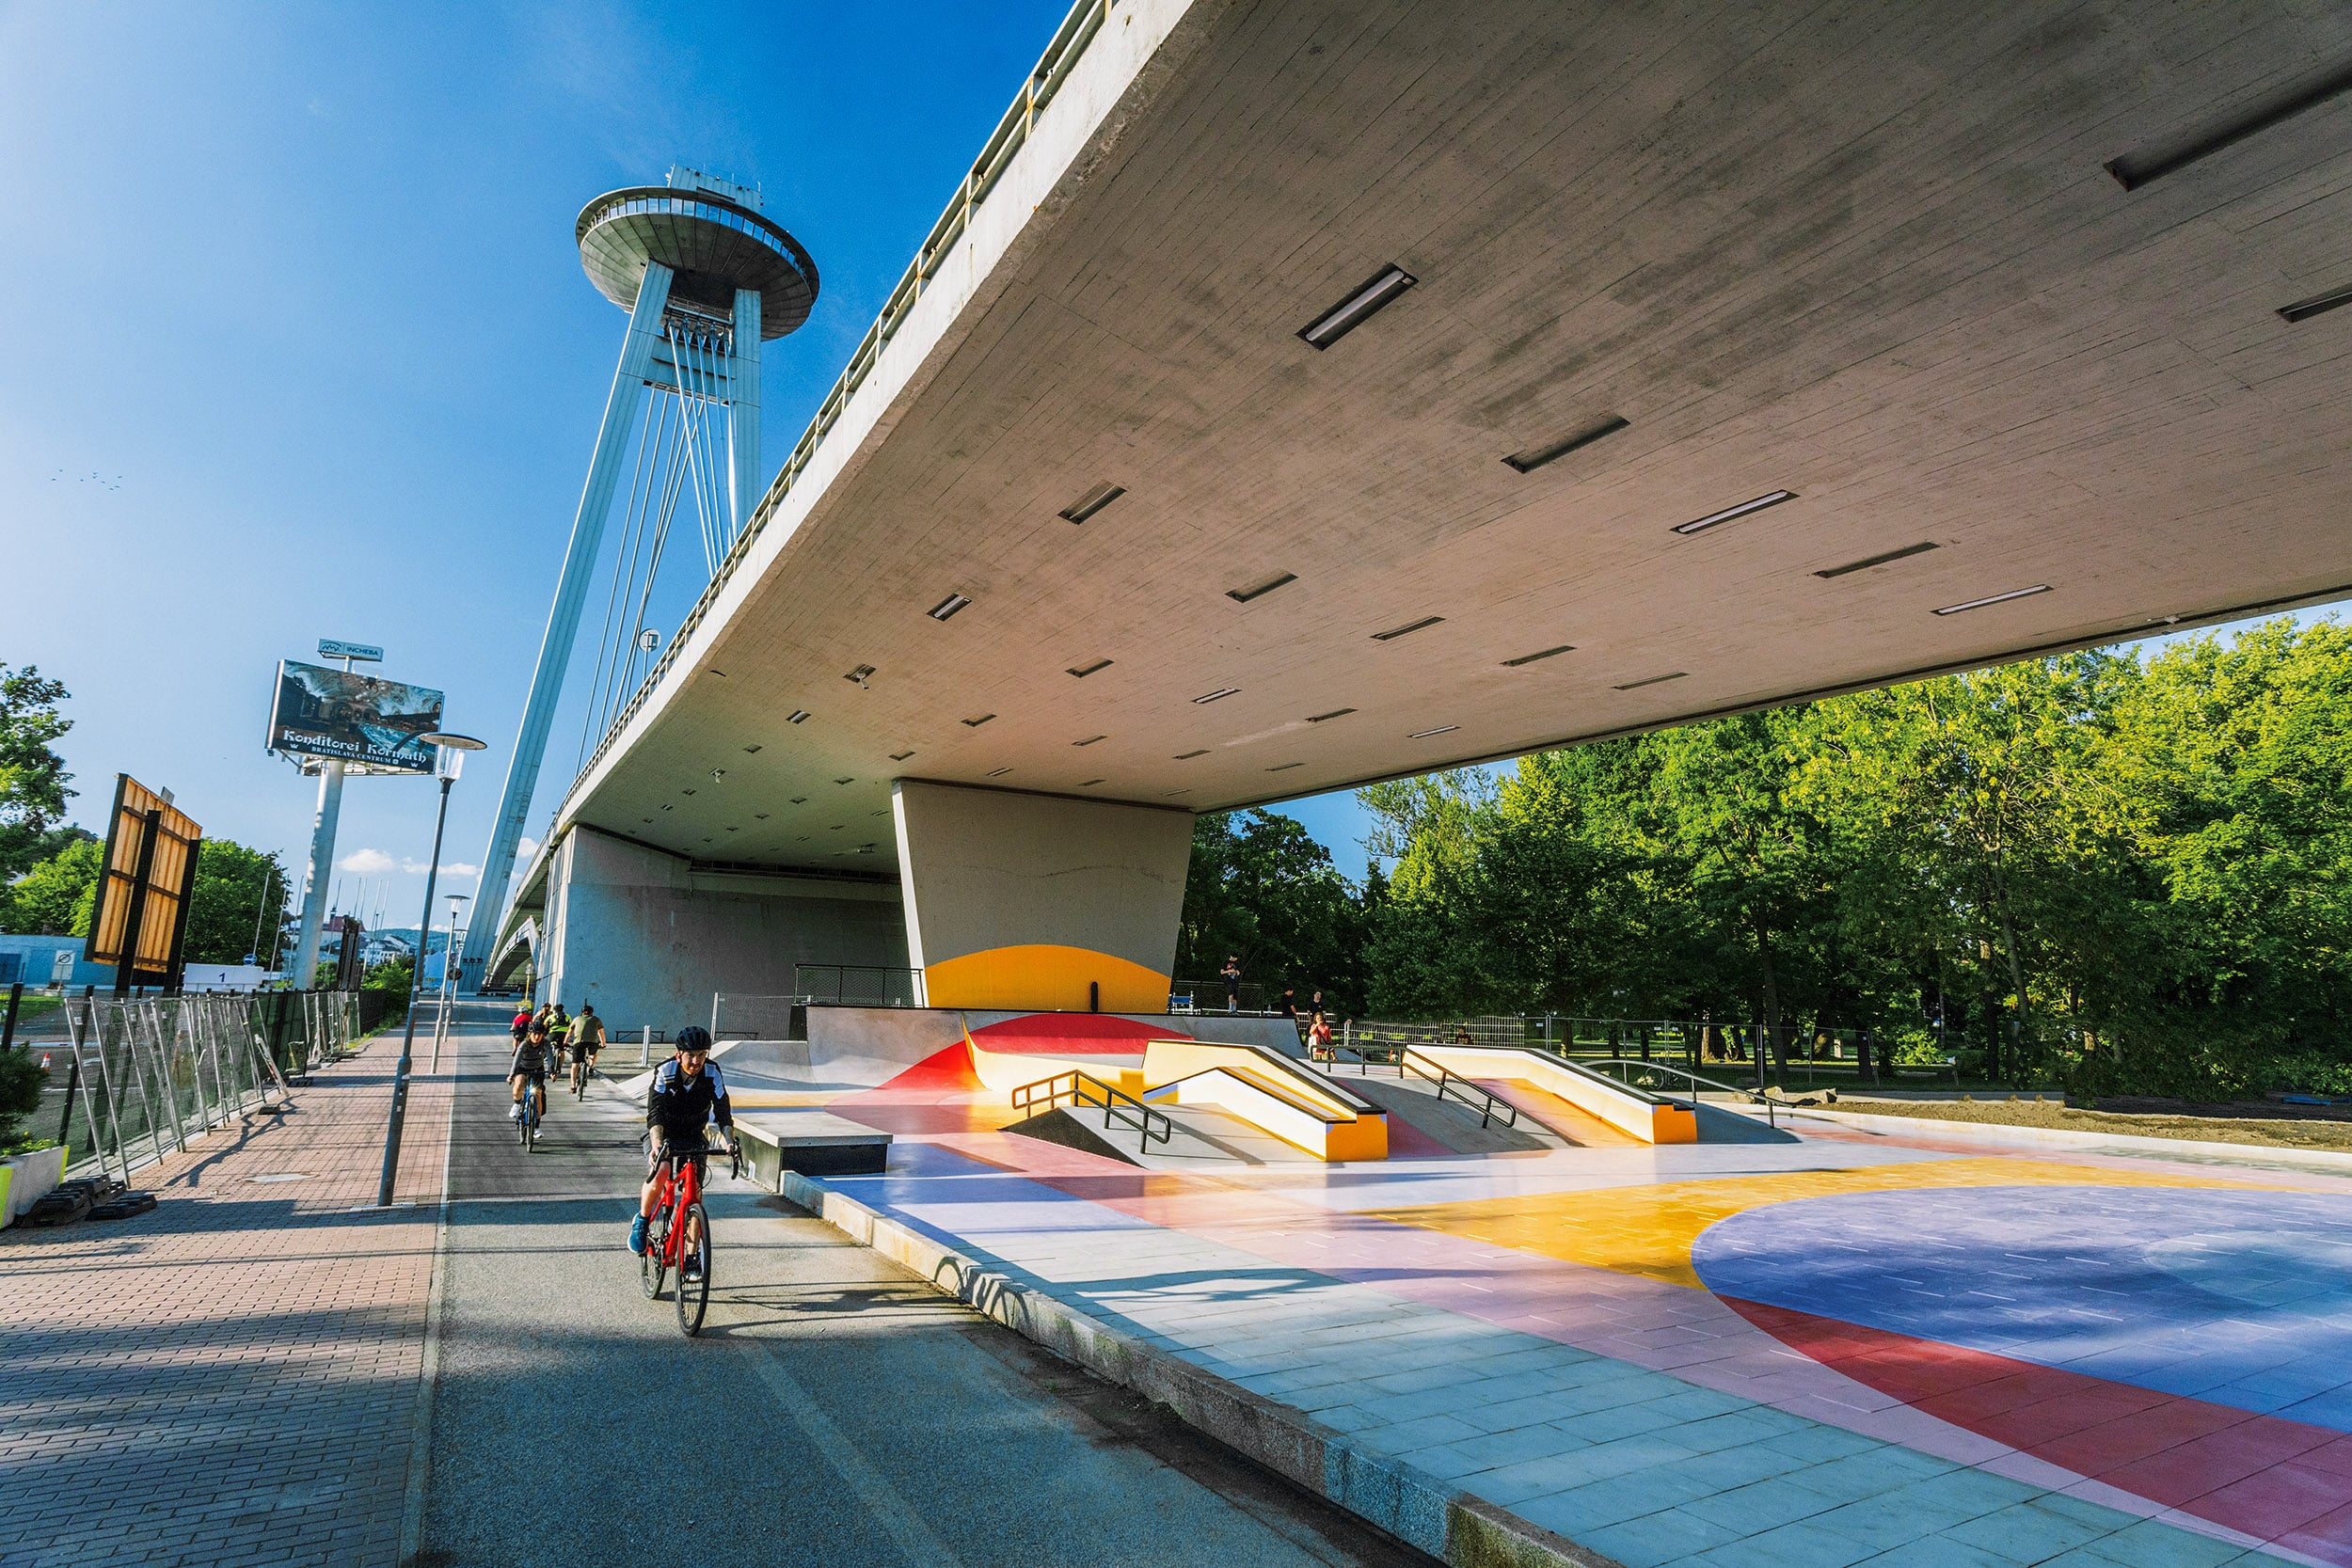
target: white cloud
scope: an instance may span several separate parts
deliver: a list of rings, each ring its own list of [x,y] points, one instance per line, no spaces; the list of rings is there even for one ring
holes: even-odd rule
[[[541,846],[539,841],[524,834],[519,840],[516,852],[518,863],[526,863],[536,854]]]
[[[339,870],[360,875],[381,875],[394,872],[421,877],[430,869],[424,861],[395,857],[378,848],[363,847],[342,857],[336,863]],[[446,877],[479,876],[479,866],[465,863],[444,863],[439,870]]]

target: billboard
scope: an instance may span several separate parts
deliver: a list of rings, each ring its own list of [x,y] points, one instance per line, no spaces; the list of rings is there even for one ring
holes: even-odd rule
[[[175,983],[201,837],[201,828],[171,805],[168,795],[147,788],[126,775],[119,775],[84,956],[87,961],[118,965],[118,991],[134,983]]]
[[[444,693],[390,680],[292,661],[281,661],[270,721],[268,747],[280,752],[341,760],[374,770],[431,773],[435,765],[435,749],[421,738],[440,729]]]

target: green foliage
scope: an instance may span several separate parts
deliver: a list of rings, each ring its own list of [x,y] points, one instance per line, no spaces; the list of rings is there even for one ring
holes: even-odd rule
[[[1361,911],[1358,890],[1333,866],[1328,852],[1291,817],[1254,809],[1237,814],[1212,814],[1198,818],[1179,938],[1177,975],[1202,981],[1216,976],[1228,954],[1239,954],[1246,978],[1263,987],[1270,1000],[1287,985],[1296,989],[1302,1008],[1316,987],[1325,990],[1327,1006],[1345,1012],[1361,1007]]]
[[[389,1004],[395,1010],[405,1006],[413,985],[412,966],[406,959],[391,959],[377,964],[364,973],[359,988],[364,990],[391,992],[393,996]]]
[[[0,1052],[0,1151],[16,1152],[23,1134],[23,1123],[39,1110],[44,1079],[32,1051],[14,1048]]]
[[[276,852],[262,853],[226,840],[205,840],[200,849],[183,952],[187,963],[240,964],[255,947],[256,932],[260,931],[261,958],[266,958],[271,933],[286,920],[287,878]]]
[[[2085,1093],[2126,1089],[2208,1098],[2275,1086],[2352,1087],[2352,629],[2276,621],[2233,640],[2190,639],[2146,659],[2096,652],[2044,659],[1521,759],[1515,776],[1447,775],[1359,791],[1393,874],[1360,905],[1370,1008],[1390,1015],[1537,1011],[1761,1022],[1781,1038],[1814,1025],[1870,1025],[1888,1045],[1921,1060],[1956,1046],[1967,1070],[2014,1081],[2058,1075]]]
[[[103,845],[86,836],[36,865],[8,890],[9,901],[7,922],[8,929],[22,933],[71,936],[87,936],[103,857]]]
[[[51,745],[72,728],[72,721],[61,718],[57,705],[69,696],[62,683],[42,678],[33,666],[15,672],[0,664],[0,884],[8,883],[59,847],[50,837],[53,826],[64,814],[66,800],[75,793],[65,786],[72,777]]]

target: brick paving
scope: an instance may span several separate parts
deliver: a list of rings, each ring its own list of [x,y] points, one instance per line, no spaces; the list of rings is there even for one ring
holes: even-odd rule
[[[450,1081],[419,1077],[412,1088],[395,1198],[412,1207],[353,1211],[374,1200],[398,1036],[391,1032],[313,1078],[286,1117],[249,1116],[135,1176],[160,1201],[152,1212],[128,1220],[0,1234],[0,1568],[124,1565],[395,1564],[419,1403],[451,1101]]]

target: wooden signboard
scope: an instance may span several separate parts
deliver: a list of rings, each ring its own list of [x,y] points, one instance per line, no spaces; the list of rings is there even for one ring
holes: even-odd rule
[[[119,773],[104,857],[83,956],[89,961],[116,965],[118,995],[141,983],[177,989],[182,969],[182,952],[201,840],[201,827],[171,805],[167,797]]]

